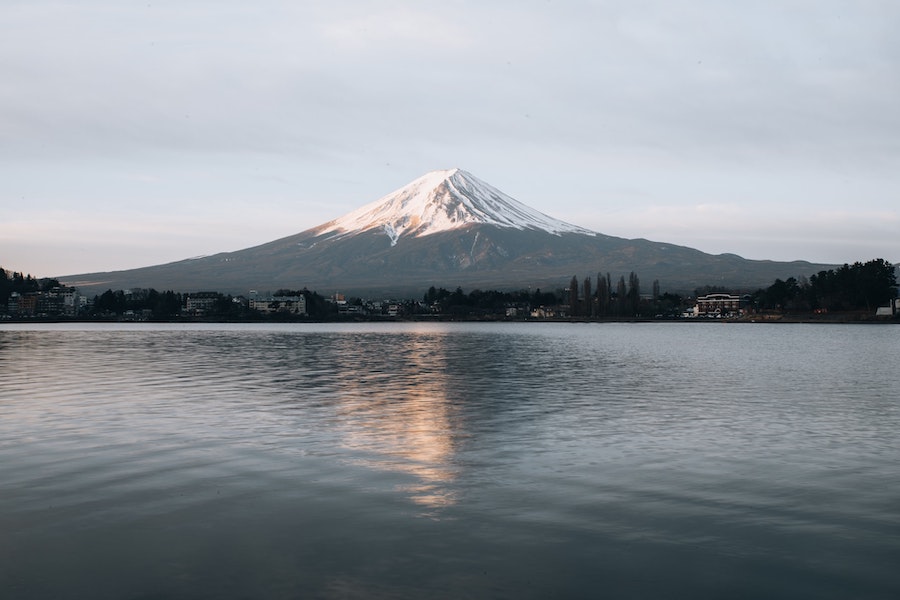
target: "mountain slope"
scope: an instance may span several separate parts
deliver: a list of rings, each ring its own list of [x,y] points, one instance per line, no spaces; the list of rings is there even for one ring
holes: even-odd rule
[[[534,287],[554,288],[566,285],[573,274],[581,278],[607,272],[614,277],[634,271],[646,282],[658,279],[664,291],[689,291],[704,284],[748,289],[770,285],[775,279],[808,275],[833,266],[802,262],[750,261],[734,255],[711,255],[686,247],[637,239],[632,240],[608,236],[557,220],[522,204],[463,170],[456,169],[431,172],[381,199],[310,230],[244,250],[125,271],[59,277],[62,281],[89,291],[143,287],[189,291],[209,289],[245,295],[249,289],[307,288],[326,293],[337,291],[359,295],[418,296],[430,285],[449,287],[511,289]]]

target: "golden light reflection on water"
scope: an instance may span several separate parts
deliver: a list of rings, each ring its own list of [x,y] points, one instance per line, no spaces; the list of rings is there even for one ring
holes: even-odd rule
[[[395,488],[423,507],[438,508],[456,504],[457,497],[452,485],[457,476],[457,468],[454,463],[456,430],[454,410],[447,395],[449,383],[446,372],[446,360],[443,335],[415,335],[399,349],[395,361],[396,368],[374,372],[362,372],[341,382],[340,418],[345,429],[343,444],[349,449],[366,453],[356,461],[370,469],[411,475],[415,480]]]

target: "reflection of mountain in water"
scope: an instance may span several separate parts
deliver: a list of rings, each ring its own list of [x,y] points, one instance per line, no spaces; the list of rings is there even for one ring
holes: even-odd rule
[[[431,334],[410,334],[397,349],[397,369],[369,371],[357,370],[356,376],[344,379],[340,384],[338,404],[340,426],[344,431],[344,445],[362,456],[358,462],[369,468],[411,475],[415,480],[400,489],[418,504],[433,508],[445,507],[454,504],[457,499],[451,484],[458,474],[454,461],[455,448],[454,433],[459,431],[456,414],[447,394],[449,383],[445,367],[444,337]],[[359,346],[346,353],[336,352],[335,356],[359,357]],[[341,365],[342,369],[354,370],[352,365]]]

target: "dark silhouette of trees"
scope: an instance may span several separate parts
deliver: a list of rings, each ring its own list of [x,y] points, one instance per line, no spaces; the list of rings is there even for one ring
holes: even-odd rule
[[[653,301],[653,314],[663,318],[675,318],[680,317],[684,309],[685,301],[683,297],[677,294],[667,292],[656,297]]]
[[[560,300],[558,296],[551,292],[543,292],[539,289],[533,292],[523,290],[510,292],[474,289],[467,294],[460,288],[451,293],[445,289],[432,286],[426,293],[423,298],[424,303],[436,314],[458,317],[492,317],[505,316],[508,308],[515,308],[525,310],[532,308],[555,306],[559,304]]]
[[[559,298],[554,292],[541,292],[540,288],[537,288],[535,292],[529,296],[529,300],[532,307],[551,306],[559,304]]]
[[[729,294],[734,293],[732,289],[720,286],[715,286],[708,285],[699,287],[694,290],[694,296],[697,297],[717,293],[725,293]]]
[[[571,316],[577,316],[580,314],[578,297],[579,293],[578,281],[576,275],[571,278],[568,292],[569,300],[569,311]]]
[[[615,299],[615,314],[620,317],[626,313],[627,305],[627,291],[624,276],[620,276],[616,286]]]
[[[773,284],[764,290],[760,290],[752,296],[752,301],[757,308],[765,310],[773,310],[788,311],[801,310],[805,307],[805,290],[800,287],[797,279],[791,277],[786,280],[777,279]]]
[[[150,318],[154,320],[169,320],[177,318],[181,315],[184,300],[183,295],[170,290],[161,293],[152,288],[131,290],[128,294],[122,290],[114,291],[110,289],[93,298],[93,315],[98,316],[120,316],[129,311],[140,314],[144,311],[150,311]],[[227,309],[232,308],[220,300],[217,312],[222,312],[223,305]]]
[[[846,264],[838,268],[820,272],[810,277],[808,281],[804,278],[796,279],[792,277],[785,280],[778,279],[768,288],[758,290],[752,296],[752,303],[757,309],[790,312],[817,311],[874,311],[876,307],[887,304],[897,293],[897,283],[894,265],[882,259],[874,259],[865,263],[857,262],[852,265]]]
[[[46,291],[56,287],[61,287],[59,282],[54,279],[43,279],[39,280],[30,275],[19,272],[9,272],[0,266],[0,312],[5,312],[9,298],[13,293],[24,294],[41,291]]]
[[[546,314],[553,314],[567,305],[569,316],[592,318],[632,318],[644,315],[670,318],[682,314],[685,299],[678,295],[661,292],[659,279],[653,281],[651,294],[642,299],[640,280],[635,271],[619,277],[614,287],[610,272],[597,271],[595,280],[588,274],[580,284],[577,275],[572,276],[567,288],[549,292],[523,290],[511,292],[475,289],[467,294],[459,287],[452,291],[430,286],[420,302],[412,301],[402,302],[402,315],[439,314],[464,317],[490,318],[511,316],[542,307],[553,309]],[[874,259],[864,263],[858,262],[805,277],[777,279],[767,288],[757,290],[750,298],[755,309],[794,312],[818,310],[837,311],[873,311],[897,296],[897,279],[894,265],[882,259]],[[197,308],[196,297],[190,315],[183,314],[188,295],[169,291],[162,292],[152,289],[108,290],[94,297],[91,314],[98,318],[112,318],[132,311],[144,319],[165,320],[193,317],[234,320],[267,318],[249,310],[243,299],[216,293],[214,301]],[[60,281],[50,278],[37,280],[31,275],[0,269],[0,312],[4,312],[12,293],[59,296]],[[305,296],[308,317],[327,320],[340,315],[336,304],[305,288],[301,290],[278,290],[277,296]],[[735,293],[731,290],[715,286],[705,286],[694,291],[698,296],[714,293]],[[361,306],[364,300],[356,298],[349,303]]]
[[[591,317],[595,316],[594,307],[594,299],[592,293],[591,279],[588,275],[583,282],[583,309],[582,314],[585,316]]]
[[[878,306],[885,304],[897,295],[897,282],[894,265],[883,259],[877,258],[864,263],[857,262],[852,265],[845,264],[837,269],[822,271],[810,277],[808,297],[814,308],[823,308],[829,310],[849,310],[860,309],[873,310]]]
[[[153,318],[161,320],[171,319],[177,317],[180,312],[182,304],[182,299],[181,295],[169,290],[160,294],[152,289],[148,297]]]
[[[883,259],[874,259],[865,263],[846,264],[839,268],[821,272],[810,277],[778,279],[768,288],[759,290],[750,297],[752,305],[758,310],[775,310],[789,312],[804,312],[822,308],[832,311],[862,310],[871,311],[897,297],[897,279],[894,266]],[[661,293],[659,280],[653,281],[650,299],[642,298],[640,280],[635,272],[629,273],[628,278],[620,275],[613,291],[611,275],[598,272],[596,292],[592,291],[591,278],[586,277],[580,291],[577,278],[573,276],[566,291],[572,316],[633,318],[646,314],[663,317],[680,316],[686,300],[677,294]],[[734,290],[717,286],[705,286],[695,290],[696,296],[718,293],[735,294]],[[579,291],[583,292],[583,297],[579,298]]]
[[[629,280],[626,305],[632,317],[640,314],[640,284],[638,276],[633,271],[629,275]]]
[[[604,276],[600,273],[598,273],[597,284],[597,316],[604,317],[610,314],[610,292],[608,276]]]
[[[432,285],[422,299],[426,304],[431,305],[440,302],[450,296],[450,292],[442,287],[442,288],[437,289]]]
[[[99,295],[94,297],[93,304],[94,312],[102,314],[106,313],[118,315],[125,312],[126,308],[125,294],[122,290],[114,291],[110,289]]]

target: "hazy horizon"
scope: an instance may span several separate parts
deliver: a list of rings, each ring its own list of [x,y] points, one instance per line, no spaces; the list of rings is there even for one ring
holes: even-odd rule
[[[900,90],[900,44],[894,32],[900,9],[894,2],[763,2],[745,6],[703,1],[678,6],[668,2],[476,3],[466,0],[442,4],[296,3],[274,0],[249,5],[202,2],[172,5],[91,0],[74,5],[14,0],[4,7],[6,27],[0,46],[4,77],[0,89],[0,200],[4,225],[0,230],[0,266],[42,277],[137,268],[251,247],[312,228],[372,202],[431,170],[459,167],[550,217],[613,236],[646,239],[748,258],[836,264],[880,258],[899,263],[900,117],[895,109]]]

